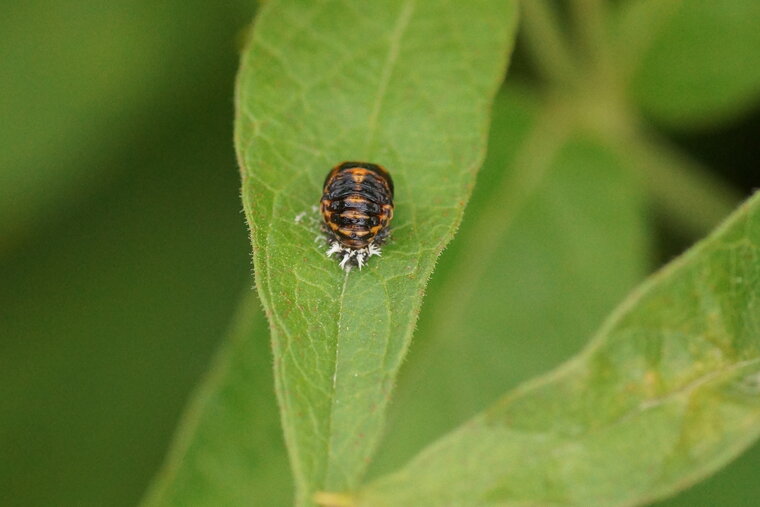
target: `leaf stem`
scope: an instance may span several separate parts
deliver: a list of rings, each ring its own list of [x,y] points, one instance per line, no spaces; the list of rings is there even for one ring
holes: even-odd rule
[[[577,74],[573,56],[559,22],[557,14],[547,0],[530,0],[520,3],[522,14],[522,36],[526,38],[526,49],[531,55],[538,71],[546,80],[555,82],[566,83],[572,80]]]
[[[597,70],[604,70],[608,69],[609,56],[607,50],[609,43],[606,28],[607,13],[605,9],[604,0],[572,0],[570,4],[576,35],[578,39],[578,45],[588,64]]]
[[[636,129],[627,137],[619,140],[617,148],[629,158],[633,170],[637,174],[658,208],[662,210],[665,217],[671,224],[684,230],[689,236],[700,237],[711,230],[733,210],[741,200],[740,194],[726,182],[710,173],[707,169],[652,132],[642,129]]]
[[[624,98],[618,95],[619,89],[611,86],[595,92],[567,96],[558,95],[554,100],[559,104],[564,103],[564,111],[575,123],[575,128],[593,131],[625,160],[668,223],[697,239],[710,231],[733,210],[741,200],[741,195],[721,178],[714,175],[707,169],[684,153],[645,124],[635,111],[630,110]]]
[[[431,319],[432,325],[430,336],[447,336],[446,329],[458,329],[458,324],[464,317],[464,310],[476,291],[477,284],[482,278],[491,260],[495,255],[502,239],[526,204],[541,187],[547,176],[554,157],[566,139],[568,132],[568,124],[561,120],[565,116],[560,105],[549,104],[542,113],[512,164],[514,169],[505,175],[489,201],[477,215],[467,231],[461,231],[459,242],[467,245],[467,252],[461,256],[456,268],[437,291],[440,295],[433,307],[437,315]],[[478,262],[468,261],[473,257],[477,253]]]

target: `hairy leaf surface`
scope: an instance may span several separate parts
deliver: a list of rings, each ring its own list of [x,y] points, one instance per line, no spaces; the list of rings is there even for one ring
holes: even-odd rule
[[[446,3],[408,0],[354,4],[336,1],[313,2],[302,0],[291,2],[270,1],[263,7],[242,62],[237,91],[236,145],[241,166],[244,204],[252,233],[256,282],[272,329],[276,383],[287,444],[299,494],[298,501],[305,502],[315,490],[341,491],[355,487],[379,438],[389,393],[412,334],[426,282],[436,259],[458,225],[485,151],[489,106],[505,68],[515,22],[515,2],[488,0]],[[327,170],[346,159],[379,163],[389,168],[396,185],[396,207],[391,244],[361,272],[344,273],[313,238],[320,232],[310,208],[318,202]],[[306,211],[306,217],[298,223],[293,219]]]
[[[760,193],[748,201],[713,234],[639,287],[612,315],[588,348],[579,356],[543,378],[520,387],[452,433],[430,446],[399,471],[370,484],[359,493],[359,505],[441,505],[516,504],[631,505],[666,496],[691,484],[720,467],[752,443],[760,431]]]

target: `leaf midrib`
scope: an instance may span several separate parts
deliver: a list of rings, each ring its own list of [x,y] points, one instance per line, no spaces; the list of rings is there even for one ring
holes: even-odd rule
[[[343,329],[343,317],[344,315],[343,308],[345,297],[345,292],[347,285],[350,272],[346,272],[344,276],[342,288],[339,300],[339,313],[337,339],[336,339],[334,360],[332,390],[330,398],[330,412],[328,416],[328,424],[327,428],[328,436],[326,440],[326,449],[325,456],[327,456],[327,461],[322,479],[322,484],[324,487],[326,479],[330,476],[333,461],[332,456],[333,445],[332,444],[334,436],[333,429],[333,419],[335,412],[337,384],[338,362],[341,339],[341,329]]]
[[[366,147],[365,152],[371,153],[370,147],[375,140],[375,135],[381,110],[393,72],[397,62],[401,47],[401,42],[408,27],[416,5],[416,0],[407,0],[402,6],[389,40],[389,45],[388,54],[382,70],[377,92],[368,121],[367,134],[365,143]]]
[[[416,0],[407,0],[401,7],[392,32],[388,40],[388,53],[381,74],[376,95],[368,121],[367,134],[365,141],[365,152],[372,153],[371,147],[376,140],[377,126],[390,81],[401,50],[401,43],[411,20],[416,4]],[[344,314],[343,310],[350,271],[347,271],[344,276],[339,301],[339,316],[333,368],[333,378],[330,396],[330,412],[328,416],[326,451],[327,460],[322,479],[322,486],[324,486],[327,479],[331,477],[334,471],[333,448],[333,442],[335,435],[333,431],[334,415],[336,411],[338,374],[340,345],[342,340],[343,320]],[[382,285],[387,296],[387,287],[384,280],[378,280]],[[385,357],[387,358],[387,345],[390,340],[386,339]]]

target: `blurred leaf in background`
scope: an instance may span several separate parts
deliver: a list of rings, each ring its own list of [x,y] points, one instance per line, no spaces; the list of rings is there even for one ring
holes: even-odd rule
[[[727,121],[745,115],[760,102],[760,30],[756,29],[760,16],[760,3],[755,0],[732,0],[721,2],[706,0],[626,0],[618,13],[621,22],[617,29],[621,54],[620,66],[629,68],[632,73],[632,94],[638,104],[651,119],[677,130],[692,130]]]
[[[209,356],[224,333],[241,289],[251,285],[245,235],[238,208],[233,156],[229,151],[227,114],[203,115],[203,125],[178,134],[175,142],[134,163],[129,172],[40,233],[34,240],[3,262],[0,274],[0,326],[3,330],[0,359],[0,449],[0,503],[4,505],[133,505],[159,464],[189,389],[207,365]]]
[[[0,147],[0,253],[19,240],[40,220],[55,215],[85,193],[93,193],[126,169],[124,161],[140,157],[159,143],[172,141],[180,124],[223,106],[222,97],[229,97],[229,84],[236,60],[236,35],[249,21],[254,9],[251,2],[229,1],[210,4],[198,0],[157,2],[138,0],[56,2],[49,0],[4,3],[0,24]]]
[[[186,410],[170,451],[142,506],[183,505],[206,506],[227,505],[285,505],[292,503],[293,489],[275,398],[266,321],[258,300],[251,290],[242,299],[229,334]]]
[[[232,145],[232,89],[241,30],[249,24],[254,5],[247,2],[33,2],[5,4],[0,22],[1,79],[0,170],[0,505],[135,505],[163,458],[181,409],[227,328],[241,291],[251,286],[247,239],[239,201],[238,178]]]

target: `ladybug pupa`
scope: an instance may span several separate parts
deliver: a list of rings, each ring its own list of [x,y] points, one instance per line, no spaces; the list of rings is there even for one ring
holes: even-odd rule
[[[325,179],[320,209],[323,220],[322,228],[329,245],[327,252],[328,258],[336,254],[340,260],[340,267],[348,271],[353,266],[358,266],[360,270],[370,257],[381,254],[381,246],[389,237],[389,224],[393,216],[393,206],[394,186],[390,175],[386,169],[377,164],[361,162],[343,162],[332,169]]]

